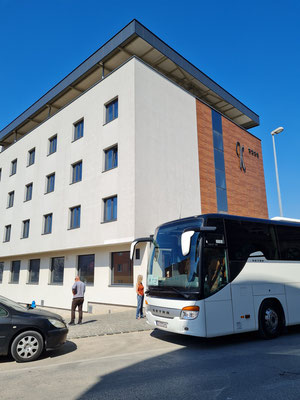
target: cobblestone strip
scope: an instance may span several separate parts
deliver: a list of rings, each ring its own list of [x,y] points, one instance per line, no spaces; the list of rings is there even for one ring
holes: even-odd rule
[[[88,317],[84,316],[83,322],[81,325],[69,326],[68,339],[82,338],[87,337],[109,335],[133,332],[151,330],[145,319],[136,320],[135,315],[135,311],[127,311],[129,312],[114,313],[102,315],[89,315]]]

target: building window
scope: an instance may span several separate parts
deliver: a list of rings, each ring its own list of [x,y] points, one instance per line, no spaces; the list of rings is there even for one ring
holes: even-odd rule
[[[57,135],[54,136],[49,139],[49,146],[48,155],[55,153],[57,150]]]
[[[84,120],[82,120],[74,124],[74,142],[82,137],[83,137],[84,133]]]
[[[64,274],[64,257],[55,257],[51,259],[50,274],[50,284],[63,284]]]
[[[23,221],[22,232],[22,238],[28,238],[29,236],[29,230],[30,224],[30,220],[28,219],[29,220],[25,220]]]
[[[16,159],[12,161],[11,164],[11,171],[10,175],[12,176],[12,175],[16,174],[17,170],[17,159]]]
[[[46,178],[46,193],[49,193],[54,191],[55,185],[55,173],[53,173],[49,175]]]
[[[0,283],[2,283],[3,279],[4,264],[3,262],[0,262]]]
[[[4,238],[4,242],[8,242],[10,241],[11,233],[11,225],[7,225],[6,227],[5,225]]]
[[[35,148],[34,148],[28,152],[28,166],[33,165],[35,162]]]
[[[82,161],[80,161],[72,165],[72,183],[74,183],[78,182],[82,180]]]
[[[31,284],[38,284],[39,282],[40,263],[40,259],[31,259],[29,262],[29,268],[28,283]]]
[[[70,208],[70,229],[72,229],[79,228],[80,226],[81,207],[82,206],[77,206],[75,207]]]
[[[44,215],[44,228],[43,233],[46,234],[50,234],[52,231],[52,213],[50,214]]]
[[[21,264],[20,260],[16,260],[18,261],[12,261],[11,265],[10,278],[10,283],[13,283],[18,284],[19,282],[20,268],[20,264]]]
[[[105,155],[105,171],[115,168],[118,166],[118,146],[116,145],[104,151]]]
[[[117,118],[118,116],[118,98],[116,98],[116,99],[112,101],[105,105],[106,113],[106,123],[107,123]]]
[[[32,198],[33,183],[32,183],[25,185],[25,201],[30,201]]]
[[[130,252],[126,251],[127,252],[116,252],[112,253],[112,284],[133,284],[133,273],[131,264],[130,259]]]
[[[13,191],[9,193],[8,194],[8,203],[7,208],[9,208],[13,207],[14,203],[14,191]]]
[[[96,255],[93,254],[89,255],[84,255],[78,256],[78,274],[81,280],[86,283],[91,284],[95,283],[94,282],[94,262],[95,256]]]
[[[103,200],[104,202],[104,222],[108,222],[113,221],[117,219],[117,196],[114,196]]]

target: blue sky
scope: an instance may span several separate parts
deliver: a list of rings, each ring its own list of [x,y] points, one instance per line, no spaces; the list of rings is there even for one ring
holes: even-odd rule
[[[219,84],[260,116],[261,125],[249,131],[262,140],[265,177],[269,212],[270,217],[279,215],[271,131],[279,126],[284,126],[284,132],[275,137],[276,143],[283,211],[284,217],[300,218],[300,182],[299,178],[300,142],[299,110],[300,106],[300,2],[291,0],[281,1],[277,0],[226,1],[156,1],[119,1],[105,2],[93,0],[54,0],[47,2],[32,0],[0,0],[0,130],[9,123],[56,84],[129,22],[135,18]]]

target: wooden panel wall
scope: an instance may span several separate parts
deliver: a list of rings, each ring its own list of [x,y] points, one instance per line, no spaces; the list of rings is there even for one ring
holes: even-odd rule
[[[222,117],[223,137],[225,168],[227,190],[228,214],[262,218],[268,218],[268,212],[265,185],[262,151],[260,140],[256,138],[224,117]],[[213,141],[211,112],[211,108],[196,100],[199,163],[200,177],[201,209],[201,214],[217,212],[217,208]],[[244,161],[246,168],[246,172],[240,169],[240,160],[236,153],[236,144],[238,141],[244,148]],[[248,148],[260,154],[258,158],[249,153]]]
[[[268,218],[268,212],[266,194],[261,141],[222,116],[224,153],[226,177],[228,208],[228,212],[231,214],[261,218]],[[238,141],[244,148],[244,160],[246,172],[240,169],[240,160],[236,153],[236,144]],[[258,152],[259,158],[249,153],[248,149]]]
[[[217,212],[216,187],[215,178],[214,155],[213,147],[212,124],[211,109],[196,99],[197,124],[198,142],[199,163],[200,179],[201,211],[201,214]]]

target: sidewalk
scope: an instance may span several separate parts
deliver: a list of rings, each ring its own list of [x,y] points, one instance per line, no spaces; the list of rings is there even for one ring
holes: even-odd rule
[[[105,307],[97,314],[83,313],[83,321],[81,325],[69,326],[68,339],[82,338],[87,337],[109,335],[141,331],[152,330],[147,323],[145,318],[138,320],[136,318],[136,310],[133,308],[125,307],[123,309],[115,309],[111,307]],[[70,321],[70,311],[66,310],[48,309],[53,312],[61,315],[67,323]],[[76,322],[78,319],[78,312],[76,312]]]
[[[131,310],[122,312],[98,315],[88,314],[83,316],[83,321],[82,325],[69,326],[69,331],[68,338],[70,339],[86,337],[108,335],[133,332],[139,331],[152,330],[147,323],[145,318],[137,320],[135,316],[135,310]]]

